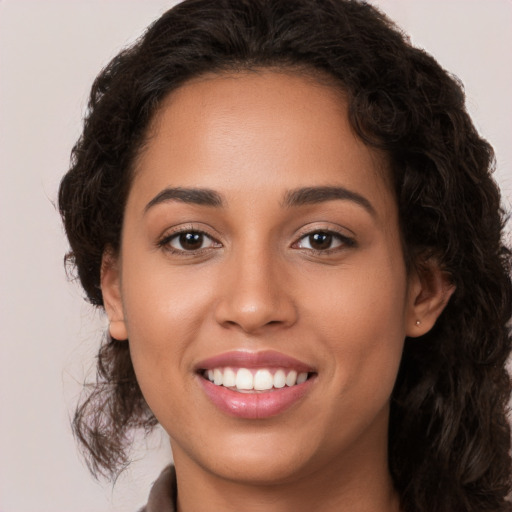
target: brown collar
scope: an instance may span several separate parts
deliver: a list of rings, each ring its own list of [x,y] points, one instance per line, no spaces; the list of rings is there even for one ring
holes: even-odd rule
[[[177,493],[176,476],[174,466],[171,465],[165,468],[152,486],[147,505],[139,512],[176,512],[177,508],[176,500],[177,498]]]

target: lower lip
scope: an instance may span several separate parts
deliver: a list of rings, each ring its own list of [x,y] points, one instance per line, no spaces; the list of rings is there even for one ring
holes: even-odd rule
[[[201,384],[205,392],[212,402],[221,410],[229,415],[246,419],[263,419],[272,417],[278,415],[299,402],[305,395],[310,390],[314,377],[311,377],[303,383],[266,392],[245,393],[237,392],[222,386],[218,386],[198,375]]]

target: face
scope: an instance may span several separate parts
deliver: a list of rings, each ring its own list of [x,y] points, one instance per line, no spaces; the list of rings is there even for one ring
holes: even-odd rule
[[[385,158],[362,144],[349,127],[345,100],[339,91],[300,76],[264,71],[198,79],[173,92],[163,104],[152,125],[146,147],[139,156],[125,214],[120,255],[105,258],[102,285],[113,337],[128,338],[137,378],[149,406],[169,434],[176,463],[198,468],[224,478],[255,482],[286,482],[319,470],[328,471],[369,467],[385,461],[389,402],[406,335],[422,334],[430,325],[427,317],[418,328],[419,305],[424,304],[419,277],[407,275],[401,246],[396,203]]]

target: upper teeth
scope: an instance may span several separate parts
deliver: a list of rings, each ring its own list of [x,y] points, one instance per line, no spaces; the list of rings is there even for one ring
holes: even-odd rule
[[[291,386],[305,382],[309,376],[307,372],[298,373],[294,370],[277,369],[274,373],[269,369],[262,368],[262,369],[251,370],[246,368],[240,368],[237,370],[227,367],[228,368],[220,368],[210,369],[205,372],[205,376],[216,385],[234,388],[238,390],[259,390],[257,391],[269,390],[273,388],[282,388],[286,386]]]

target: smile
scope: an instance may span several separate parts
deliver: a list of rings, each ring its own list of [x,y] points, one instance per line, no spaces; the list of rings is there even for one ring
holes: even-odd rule
[[[257,392],[266,391],[299,385],[305,382],[308,378],[308,372],[299,372],[295,370],[289,370],[282,368],[261,368],[257,369],[224,367],[205,370],[202,375],[215,385],[225,387],[238,392]]]
[[[199,363],[196,367],[196,373],[200,386],[211,403],[224,414],[242,419],[260,419],[271,418],[299,405],[312,390],[318,374],[315,368],[290,356],[274,351],[253,352],[241,351],[234,351],[215,356]]]

